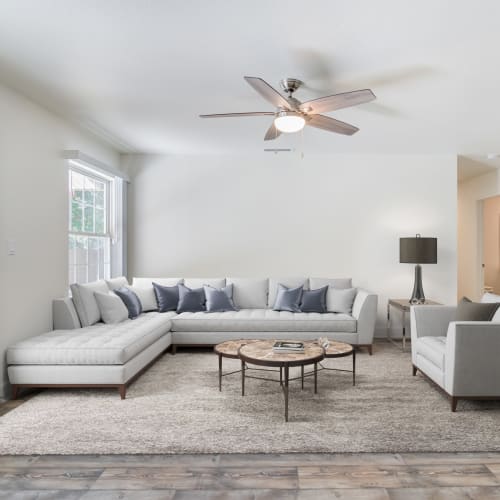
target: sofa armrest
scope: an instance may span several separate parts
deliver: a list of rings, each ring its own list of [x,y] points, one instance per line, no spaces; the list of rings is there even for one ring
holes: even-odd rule
[[[53,300],[52,310],[53,308],[53,328],[56,330],[69,330],[79,328],[81,327],[80,321],[73,302],[71,298],[67,297]]]
[[[371,345],[373,341],[375,327],[377,315],[377,310],[378,296],[363,289],[358,289],[353,305],[352,315],[357,321],[358,344],[363,345]]]
[[[469,322],[462,321],[450,323],[447,335],[445,365],[445,389],[451,396],[500,396],[500,364],[498,358],[500,351],[500,324],[488,322]]]
[[[411,335],[413,345],[419,337],[434,336],[446,336],[450,322],[454,320],[456,315],[456,306],[426,305],[419,305],[410,307]]]

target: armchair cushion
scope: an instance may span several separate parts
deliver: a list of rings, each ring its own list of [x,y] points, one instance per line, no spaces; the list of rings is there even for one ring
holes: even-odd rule
[[[446,342],[446,337],[422,337],[418,339],[415,346],[417,355],[422,356],[442,370],[444,370],[445,364]]]

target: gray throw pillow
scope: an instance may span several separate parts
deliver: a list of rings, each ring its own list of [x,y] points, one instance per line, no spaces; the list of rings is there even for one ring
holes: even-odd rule
[[[272,310],[278,311],[301,312],[300,307],[301,300],[303,291],[303,285],[295,288],[288,288],[282,285],[278,283],[276,299]]]
[[[130,289],[125,287],[122,287],[113,291],[122,300],[126,307],[128,311],[128,317],[131,319],[136,319],[142,312],[142,305],[138,296]]]
[[[164,286],[157,283],[153,282],[154,292],[155,294],[159,312],[161,313],[169,311],[173,311],[177,310],[179,302],[179,289],[177,285],[173,286]]]
[[[500,305],[500,303],[476,303],[465,297],[463,297],[457,306],[456,321],[491,321]]]
[[[357,294],[357,288],[341,289],[337,289],[330,286],[327,293],[327,308],[328,312],[351,314],[354,301]]]
[[[196,312],[205,311],[205,293],[203,288],[191,289],[185,286],[186,285],[178,284],[179,296],[179,300],[177,308],[177,313],[188,312]]]
[[[326,298],[328,289],[328,285],[321,288],[313,290],[303,290],[300,308],[301,312],[308,312],[325,313],[327,312],[326,303]]]
[[[233,285],[231,284],[223,288],[219,289],[209,286],[204,286],[204,290],[206,298],[206,308],[207,312],[216,312],[235,311],[236,309],[233,302]]]

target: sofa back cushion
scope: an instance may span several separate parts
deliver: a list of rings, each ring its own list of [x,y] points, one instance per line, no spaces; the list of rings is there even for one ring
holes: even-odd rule
[[[183,283],[183,278],[153,278],[133,277],[132,286],[137,287],[143,288],[148,287],[153,287],[152,283],[154,282],[160,285],[165,286],[175,286]]]
[[[187,287],[193,289],[203,288],[205,286],[210,286],[214,288],[219,289],[226,287],[226,278],[185,278],[183,284]]]
[[[268,301],[269,281],[267,278],[244,278],[228,277],[226,280],[227,284],[233,284],[233,300],[234,304],[237,309],[266,309]]]
[[[106,281],[110,291],[111,290],[112,291],[119,288],[128,286],[129,284],[127,278],[123,276],[115,278],[114,278],[107,280]]]
[[[268,307],[272,308],[275,303],[278,289],[278,285],[280,284],[287,288],[296,288],[302,286],[304,290],[309,290],[309,279],[306,277],[285,277],[281,278],[269,278],[269,284]]]
[[[327,285],[337,289],[343,289],[352,288],[352,278],[314,278],[310,277],[309,280],[310,289],[312,290],[321,288]]]
[[[132,286],[127,286],[126,288],[130,289],[136,294],[139,299],[141,303],[143,312],[157,311],[158,309],[157,299],[156,298],[154,288],[151,286],[144,287]]]
[[[100,321],[101,319],[101,314],[94,293],[97,292],[105,294],[109,292],[108,286],[104,280],[84,284],[74,284],[70,285],[73,301],[81,323],[82,327],[90,326]]]

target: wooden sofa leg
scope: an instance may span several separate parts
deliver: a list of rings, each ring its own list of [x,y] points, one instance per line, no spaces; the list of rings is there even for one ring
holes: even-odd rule
[[[12,394],[11,398],[12,400],[16,400],[18,398],[20,389],[18,385],[12,385]]]
[[[118,388],[121,399],[124,400],[126,397],[126,385],[124,384],[120,385],[119,384]]]
[[[412,375],[415,376],[416,376],[417,372],[417,367],[414,365],[412,365]]]
[[[171,347],[171,354],[174,355],[176,354],[177,350],[177,346],[174,344],[172,344]]]
[[[373,345],[371,344],[367,346],[368,350],[370,356],[373,355]]]
[[[451,396],[451,410],[452,412],[456,412],[457,405],[458,401],[458,398],[453,396]]]

